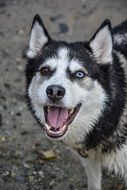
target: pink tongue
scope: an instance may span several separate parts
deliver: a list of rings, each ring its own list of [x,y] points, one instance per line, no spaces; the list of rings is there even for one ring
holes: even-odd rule
[[[63,126],[64,122],[67,120],[68,116],[68,110],[64,108],[52,107],[51,106],[48,112],[48,119],[50,123],[51,126],[56,129],[61,128],[59,127]]]

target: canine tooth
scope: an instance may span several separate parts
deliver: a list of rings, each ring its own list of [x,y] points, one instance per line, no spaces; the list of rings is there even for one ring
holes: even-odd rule
[[[49,131],[51,127],[50,126],[46,124],[46,127]]]
[[[48,113],[50,109],[50,106],[48,106]]]
[[[71,109],[70,113],[71,115],[74,111],[74,109]]]

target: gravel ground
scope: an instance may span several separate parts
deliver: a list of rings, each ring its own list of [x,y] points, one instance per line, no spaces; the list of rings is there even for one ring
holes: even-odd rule
[[[82,40],[88,39],[105,18],[110,18],[114,26],[115,25],[126,19],[127,4],[126,0],[77,0],[70,0],[66,1],[60,0],[21,0],[0,0],[0,190],[85,190],[87,186],[85,172],[77,158],[70,153],[70,149],[61,144],[49,141],[44,135],[42,129],[39,128],[27,109],[27,108],[24,96],[25,88],[25,76],[24,78],[25,61],[22,57],[22,52],[28,41],[28,36],[33,16],[37,13],[39,13],[47,26],[49,32],[53,38],[71,41]],[[106,190],[123,190],[125,189],[121,181],[115,178],[113,174],[108,174],[104,170],[103,189]],[[48,150],[52,154],[48,157],[46,157]]]

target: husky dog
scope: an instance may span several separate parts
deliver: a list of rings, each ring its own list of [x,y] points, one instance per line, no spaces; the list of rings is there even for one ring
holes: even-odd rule
[[[32,25],[27,53],[26,54],[28,62],[26,69],[27,86],[26,91],[28,104],[35,118],[42,127],[43,127],[46,134],[50,139],[57,139],[62,141],[71,147],[79,147],[75,150],[79,152],[79,156],[86,169],[86,173],[88,178],[88,190],[101,190],[101,168],[104,167],[122,177],[127,185],[127,114],[126,110],[127,82],[126,77],[127,71],[126,67],[127,61],[127,21],[126,21],[112,29],[109,20],[105,20],[90,40],[85,42],[75,42],[71,43],[63,41],[56,41],[51,38],[46,29],[40,17],[36,14]]]

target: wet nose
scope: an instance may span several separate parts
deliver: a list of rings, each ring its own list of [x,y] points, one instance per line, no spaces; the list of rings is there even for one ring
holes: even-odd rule
[[[65,93],[65,88],[61,87],[63,86],[55,85],[51,85],[47,87],[46,91],[48,98],[54,102],[58,101],[64,97]]]

